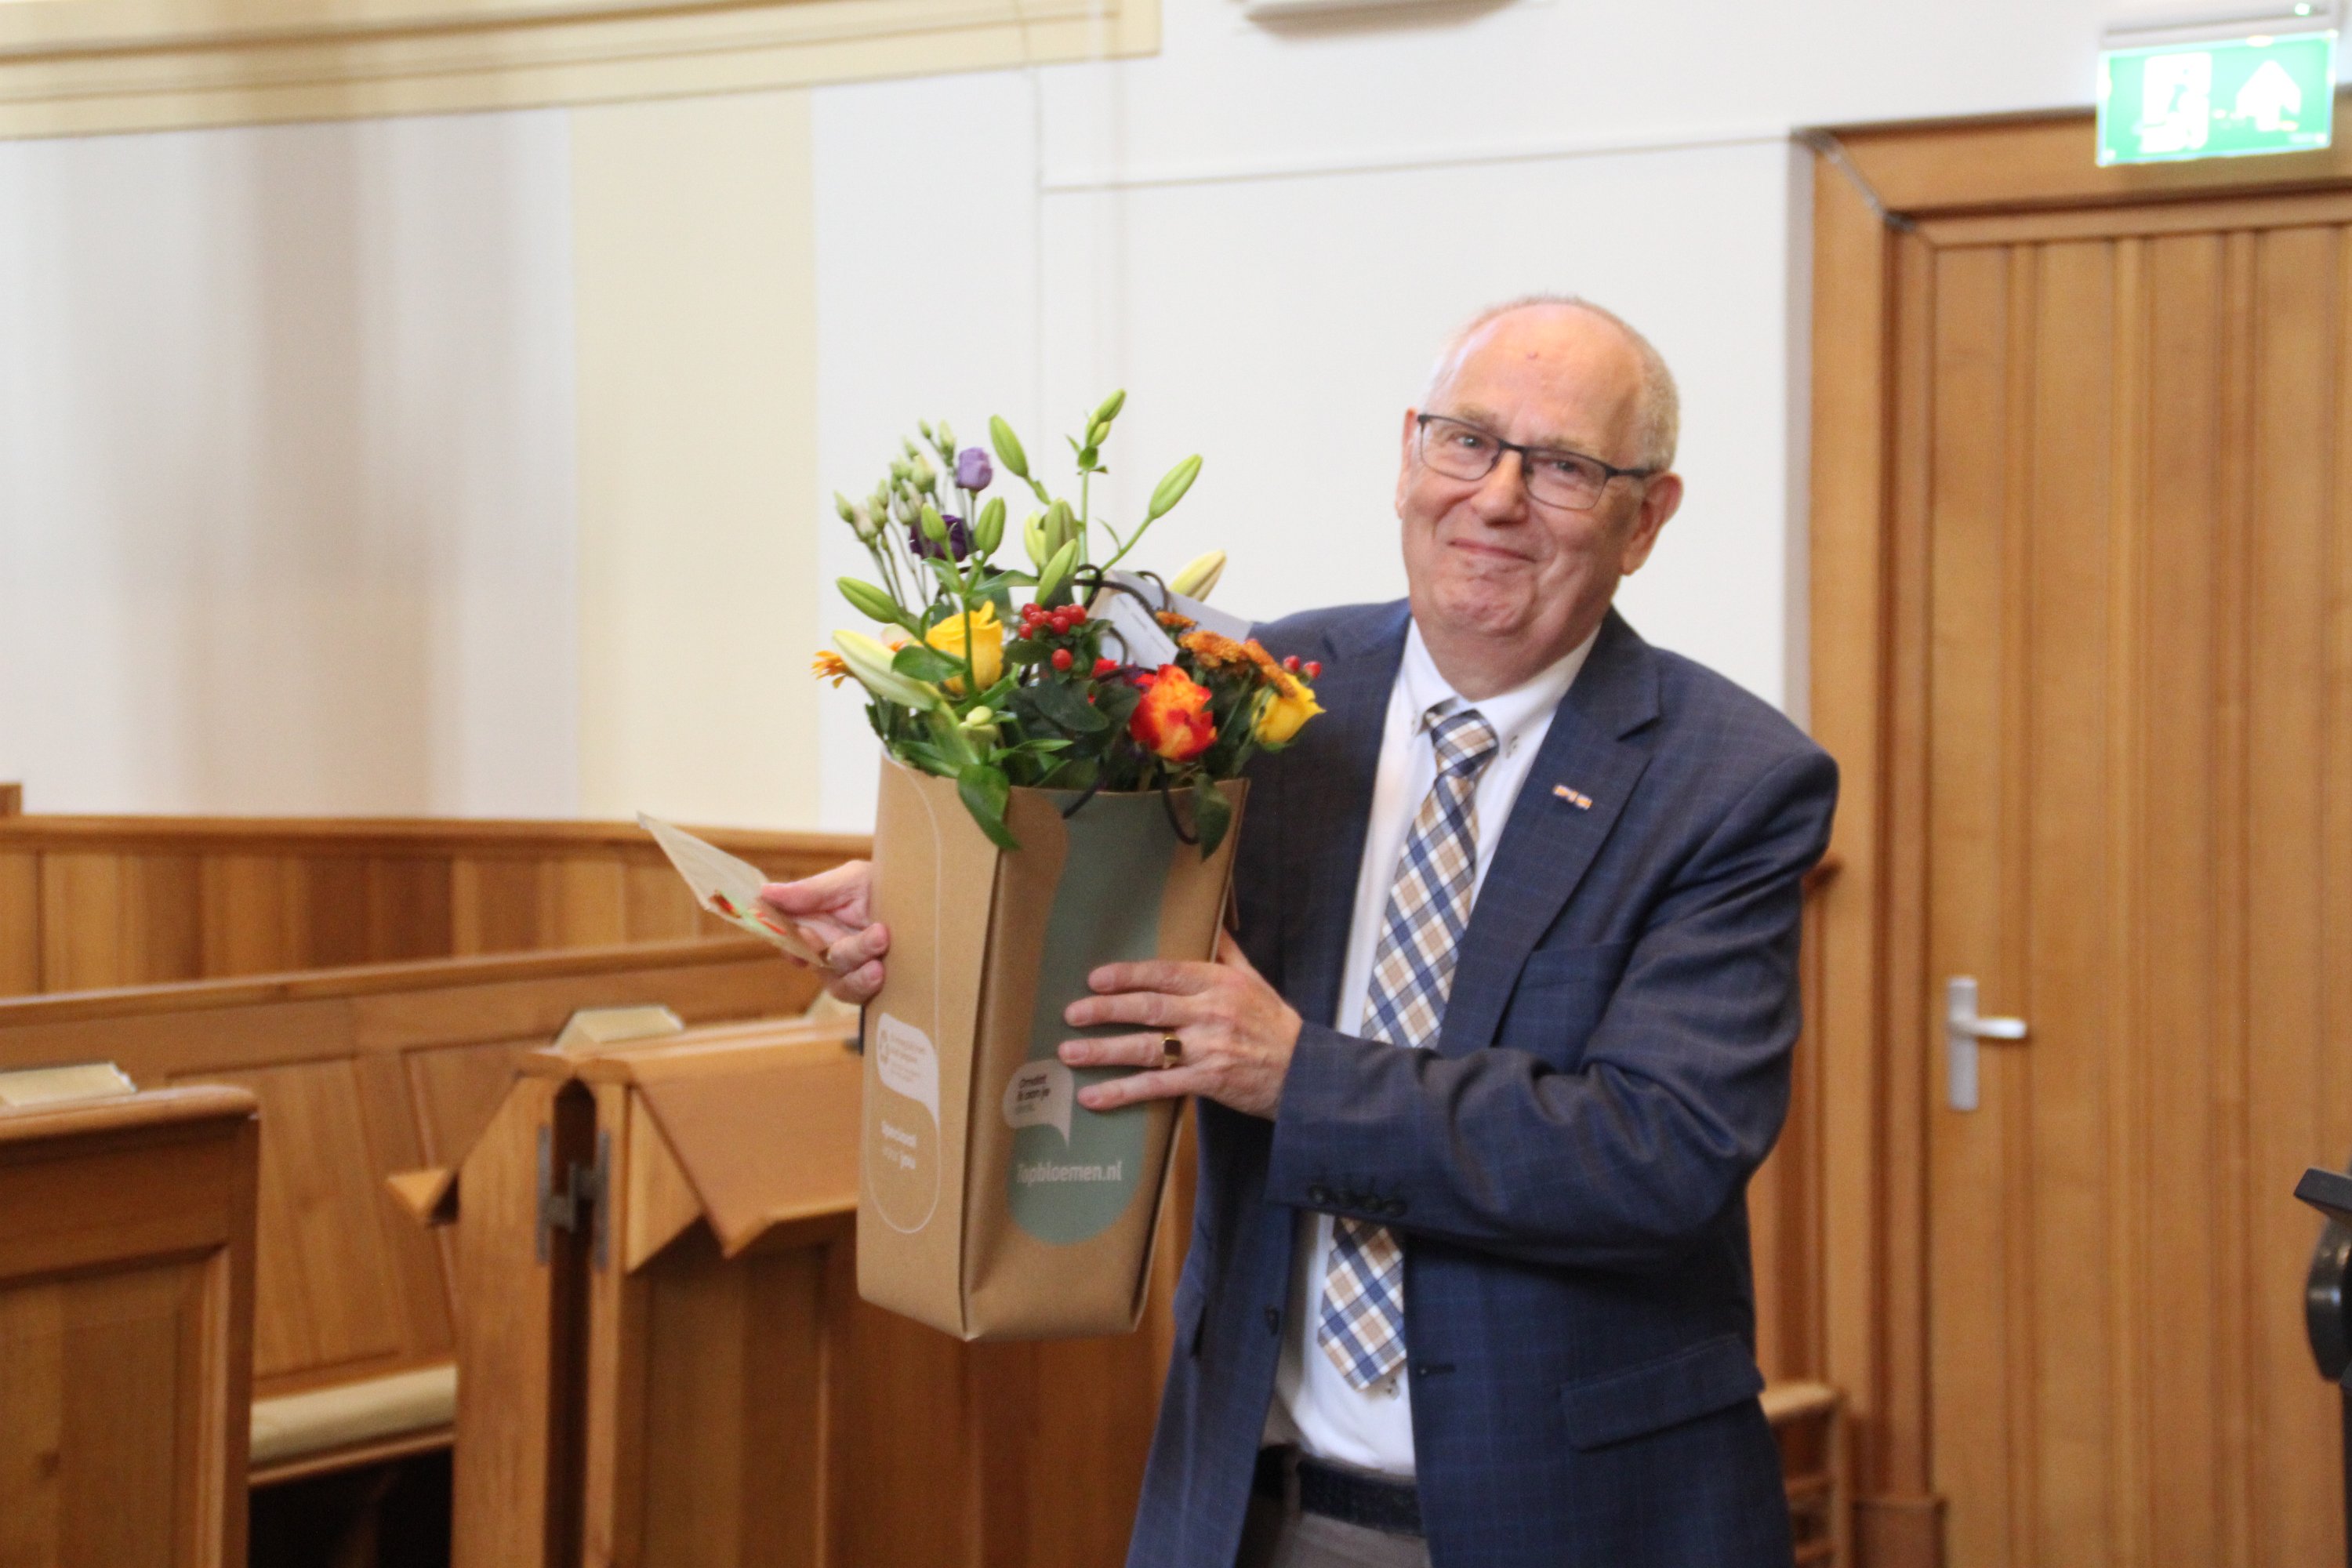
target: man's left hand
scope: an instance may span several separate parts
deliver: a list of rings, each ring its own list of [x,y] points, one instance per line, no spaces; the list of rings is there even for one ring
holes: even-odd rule
[[[1258,974],[1230,934],[1221,931],[1215,963],[1143,962],[1104,965],[1088,976],[1095,995],[1069,1004],[1064,1017],[1071,1026],[1124,1024],[1142,1026],[1151,1033],[1066,1040],[1060,1045],[1060,1059],[1072,1067],[1127,1067],[1156,1068],[1091,1086],[1079,1093],[1080,1104],[1096,1112],[1150,1100],[1200,1094],[1244,1113],[1272,1119],[1302,1026],[1301,1016]],[[1179,1065],[1164,1067],[1163,1038],[1172,1035],[1182,1042]]]

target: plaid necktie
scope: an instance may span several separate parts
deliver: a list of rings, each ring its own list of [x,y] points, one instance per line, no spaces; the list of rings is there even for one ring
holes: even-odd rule
[[[1412,1048],[1426,1047],[1436,1039],[1454,973],[1458,943],[1468,921],[1475,889],[1476,843],[1475,793],[1477,778],[1497,746],[1497,736],[1482,715],[1471,709],[1440,720],[1425,714],[1435,751],[1436,777],[1412,824],[1400,862],[1370,972],[1364,1026],[1366,1037]],[[1405,1362],[1402,1247],[1389,1227],[1350,1217],[1337,1216],[1317,1332],[1318,1342],[1353,1387],[1367,1390],[1393,1376]]]

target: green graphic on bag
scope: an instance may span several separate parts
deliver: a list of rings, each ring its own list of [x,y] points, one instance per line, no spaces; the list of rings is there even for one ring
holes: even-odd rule
[[[1066,1038],[1134,1034],[1135,1026],[1113,1025],[1075,1029],[1062,1021],[1066,1005],[1091,993],[1087,977],[1101,963],[1150,960],[1160,952],[1160,922],[1170,858],[1176,841],[1158,795],[1095,798],[1067,819],[1068,851],[1049,913],[1025,1065],[1014,1072],[1003,1095],[1003,1114],[1016,1132],[1008,1179],[1010,1215],[1024,1230],[1052,1245],[1070,1245],[1101,1233],[1127,1208],[1142,1171],[1148,1121],[1142,1106],[1099,1114],[1076,1104],[1076,1090],[1128,1069],[1067,1068],[1057,1059],[1057,1047]]]

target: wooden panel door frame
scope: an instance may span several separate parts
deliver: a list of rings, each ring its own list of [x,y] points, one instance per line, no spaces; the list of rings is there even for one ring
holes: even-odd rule
[[[1901,348],[1926,339],[1898,314],[1926,307],[1930,247],[1919,226],[2039,219],[2063,226],[2067,211],[2169,202],[2209,204],[2236,195],[2352,191],[2352,146],[2284,156],[2137,167],[2097,167],[2094,116],[2086,111],[1808,132],[1814,153],[1810,550],[1811,707],[1816,737],[1838,758],[1844,780],[1832,850],[1843,867],[1820,909],[1822,1340],[1825,1376],[1845,1393],[1855,1418],[1856,1558],[1866,1568],[1927,1568],[1940,1562],[1940,1501],[1933,1492],[1928,1368],[1927,1172],[1937,1014],[1927,972],[1927,364]]]

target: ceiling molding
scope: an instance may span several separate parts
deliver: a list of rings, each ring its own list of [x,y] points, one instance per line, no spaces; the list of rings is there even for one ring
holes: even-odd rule
[[[1149,54],[1159,47],[1159,0],[735,0],[731,3],[645,3],[634,0],[37,0],[0,4],[0,137],[16,138],[502,109],[725,92]]]

